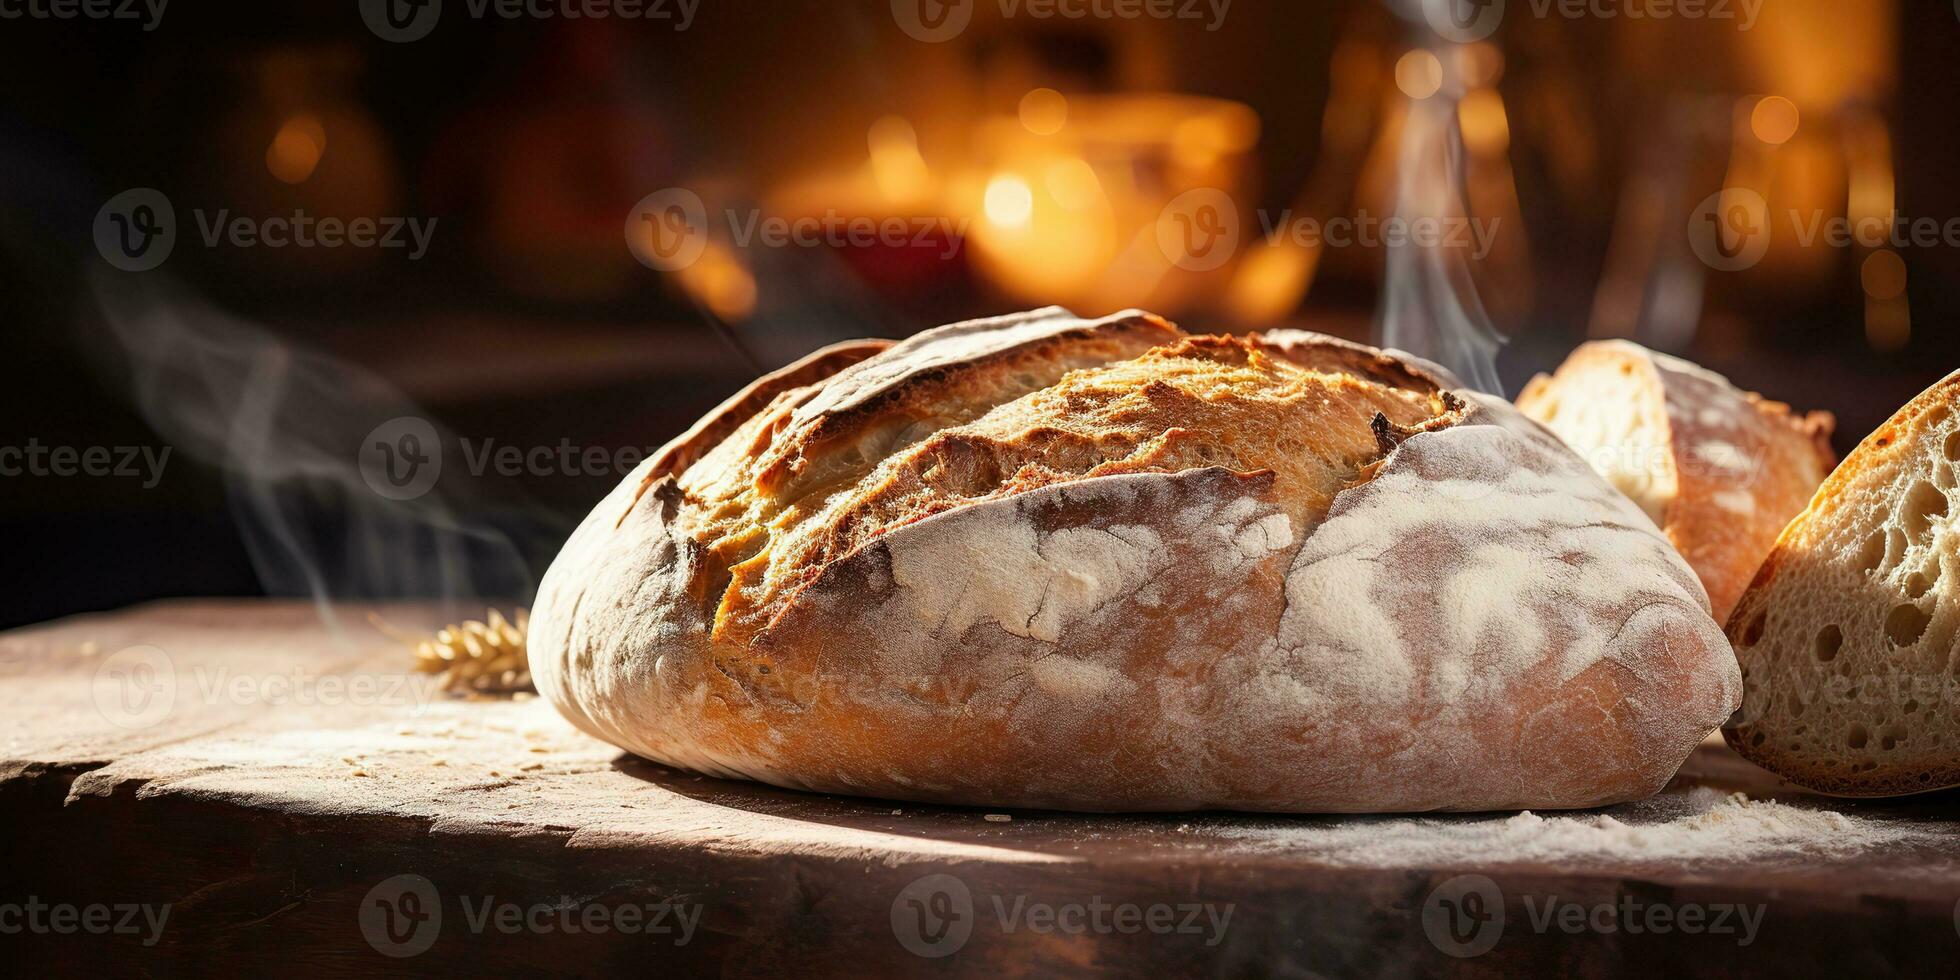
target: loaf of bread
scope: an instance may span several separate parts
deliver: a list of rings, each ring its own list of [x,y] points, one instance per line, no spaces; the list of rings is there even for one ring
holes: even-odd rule
[[[1646,512],[1681,552],[1707,589],[1715,618],[1724,621],[1786,524],[1805,507],[1835,461],[1828,443],[1834,420],[1828,413],[1793,414],[1788,406],[1736,388],[1724,377],[1691,363],[1623,340],[1583,344],[1550,376],[1539,375],[1521,393],[1516,403],[1522,412],[1547,426]]]
[[[953,804],[1093,810],[1427,811],[1590,807],[1651,795],[1740,702],[1738,669],[1690,569],[1638,510],[1542,428],[1427,363],[1309,333],[1190,337],[1160,318],[1135,311],[1089,322],[1055,309],[936,328],[901,342],[834,347],[755,383],[641,466],[578,529],[541,584],[530,637],[536,686],[581,729],[661,764],[801,789]]]
[[[1960,556],[1951,520],[1960,448],[1960,371],[1915,398],[1855,449],[1825,482],[1807,509],[1785,530],[1727,623],[1746,679],[1744,708],[1723,733],[1740,754],[1798,784],[1828,793],[1851,796],[1897,795],[1960,785],[1960,717],[1954,710],[1960,679],[1955,640],[1960,624]]]

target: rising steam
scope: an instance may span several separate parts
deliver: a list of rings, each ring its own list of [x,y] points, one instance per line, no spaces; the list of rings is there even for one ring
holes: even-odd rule
[[[1444,365],[1475,390],[1502,396],[1494,359],[1504,340],[1492,325],[1479,296],[1471,265],[1471,250],[1446,240],[1439,242],[1411,240],[1386,250],[1383,300],[1378,318],[1378,336],[1383,346],[1402,349]],[[1441,86],[1432,96],[1410,100],[1398,145],[1395,215],[1399,222],[1468,223],[1472,218],[1465,178],[1466,155],[1457,111],[1464,88],[1448,57],[1442,57]],[[1428,34],[1420,0],[1390,0],[1389,6]]]
[[[487,599],[527,601],[536,587],[531,570],[537,548],[556,541],[547,533],[517,535],[465,517],[441,484],[414,499],[390,500],[375,493],[360,475],[361,444],[379,424],[405,415],[434,420],[380,378],[340,359],[290,346],[261,328],[211,308],[156,273],[122,274],[98,266],[90,284],[107,326],[126,357],[137,406],[148,422],[180,452],[223,470],[232,514],[267,594],[311,596],[330,623],[335,600],[366,598],[432,598],[457,607]]]

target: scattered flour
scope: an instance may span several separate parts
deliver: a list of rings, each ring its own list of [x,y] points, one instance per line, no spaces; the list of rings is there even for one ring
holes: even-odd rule
[[[1263,851],[1306,854],[1343,867],[1431,867],[1444,864],[1561,862],[1579,864],[1655,861],[1732,861],[1839,856],[1920,838],[1930,846],[1949,838],[1950,830],[1906,826],[1833,811],[1760,800],[1703,786],[1593,813],[1541,815],[1527,811],[1515,815],[1412,818],[1319,818],[1261,826],[1225,825],[1213,829],[1221,838]]]

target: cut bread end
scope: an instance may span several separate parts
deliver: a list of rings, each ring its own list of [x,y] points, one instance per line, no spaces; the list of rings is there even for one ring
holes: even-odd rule
[[[1727,622],[1745,676],[1744,706],[1724,729],[1726,740],[1743,756],[1802,786],[1837,795],[1885,797],[1960,786],[1960,665],[1954,645],[1960,630],[1960,527],[1956,527],[1956,469],[1960,463],[1960,371],[1922,393],[1862,443],[1821,487],[1808,509],[1789,525]]]

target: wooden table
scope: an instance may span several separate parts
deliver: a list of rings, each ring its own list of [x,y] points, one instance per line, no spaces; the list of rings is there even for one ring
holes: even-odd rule
[[[343,608],[336,632],[306,603],[180,601],[0,634],[0,818],[5,825],[0,947],[16,968],[190,974],[287,968],[336,973],[676,973],[774,977],[812,968],[855,975],[1051,975],[1094,968],[1157,975],[1579,975],[1662,970],[1679,975],[1949,974],[1960,957],[1960,799],[1949,793],[1889,804],[1823,800],[1793,790],[1715,745],[1705,745],[1661,798],[1601,814],[1437,818],[1011,814],[804,794],[694,776],[639,761],[575,732],[542,700],[463,701],[436,694],[397,646]],[[417,609],[389,608],[398,624],[432,626]]]

